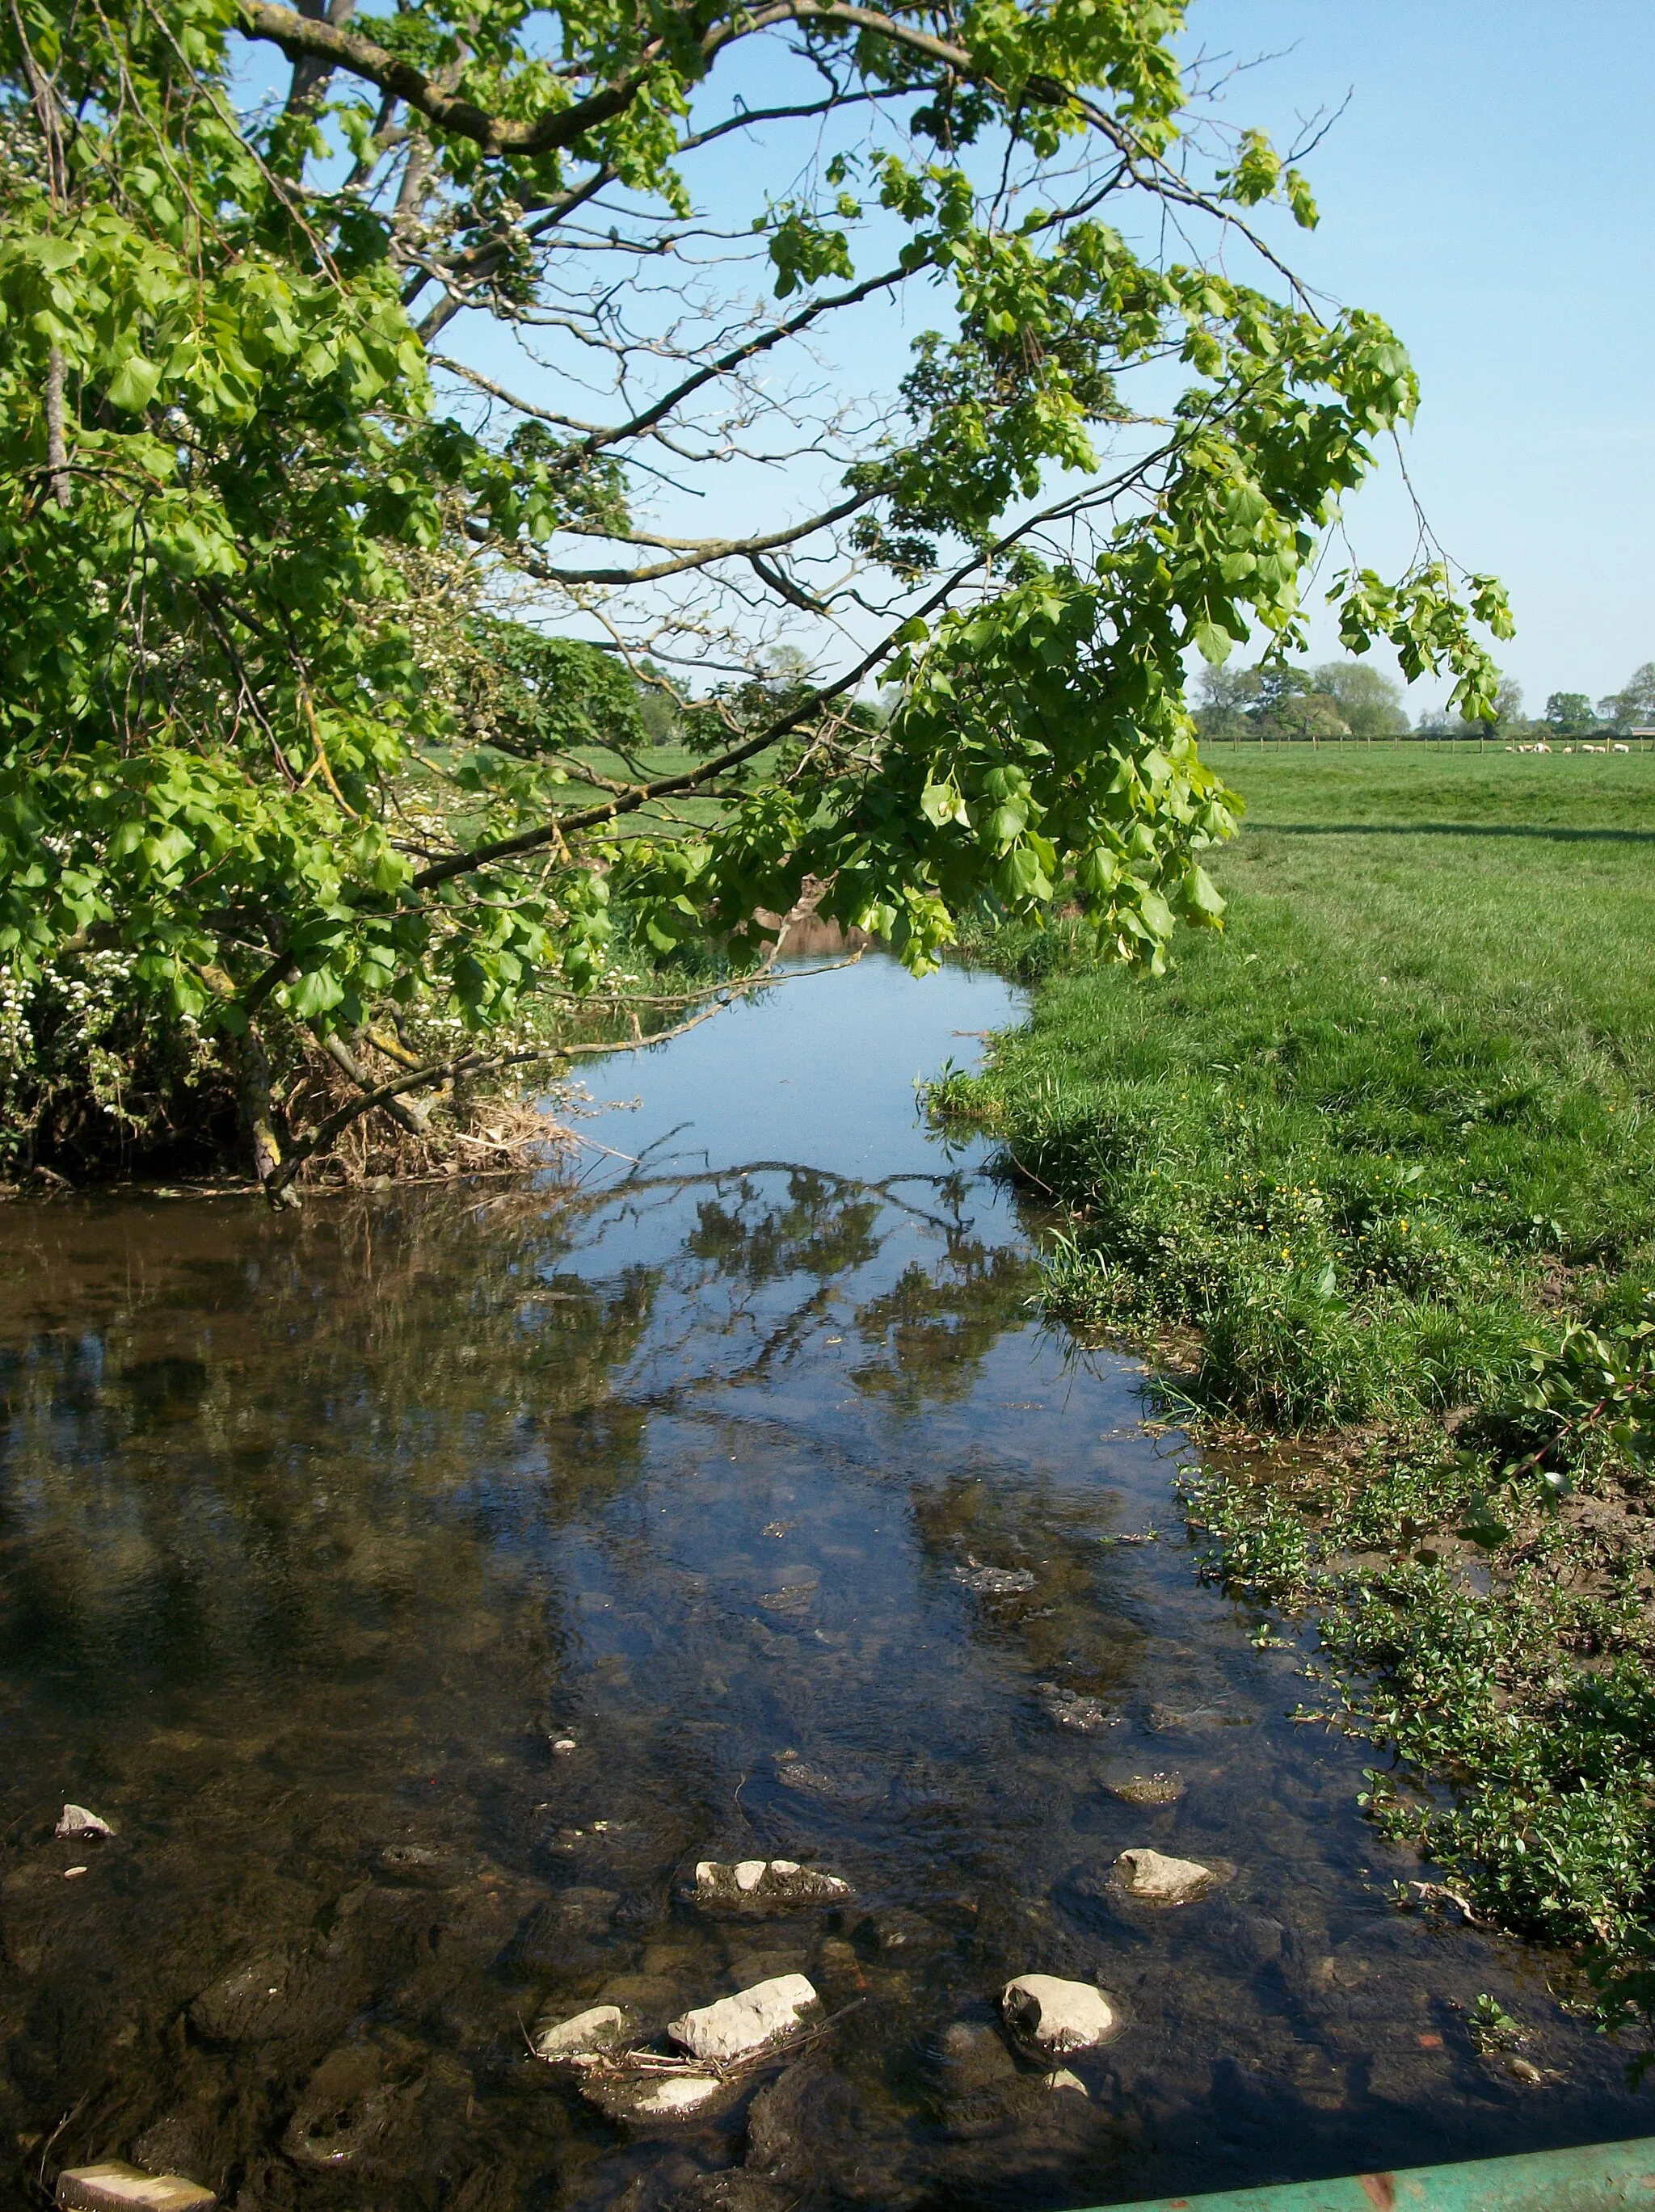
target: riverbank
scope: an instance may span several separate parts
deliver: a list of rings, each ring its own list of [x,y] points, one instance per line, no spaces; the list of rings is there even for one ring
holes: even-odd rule
[[[1630,1349],[1655,1279],[1655,994],[1646,953],[1655,921],[1655,764],[1634,758],[1455,757],[1406,746],[1221,761],[1249,805],[1246,829],[1214,871],[1232,905],[1223,938],[1185,944],[1172,976],[1149,985],[1110,971],[1053,975],[1027,1027],[999,1042],[983,1075],[940,1085],[934,1104],[998,1133],[1018,1173],[1073,1213],[1048,1262],[1047,1304],[1075,1324],[1159,1343],[1175,1401],[1213,1450],[1187,1501],[1211,1538],[1213,1571],[1269,1606],[1315,1613],[1350,1724],[1459,1787],[1452,1800],[1378,1780],[1371,1809],[1451,1866],[1469,1908],[1519,1932],[1598,1951],[1613,1977],[1655,1940],[1646,1893],[1655,1889],[1655,1541],[1642,1473],[1592,1421],[1576,1431],[1531,1405],[1535,1352],[1585,1323]]]

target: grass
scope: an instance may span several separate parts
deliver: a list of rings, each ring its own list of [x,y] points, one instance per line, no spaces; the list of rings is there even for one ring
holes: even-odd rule
[[[1655,1490],[1603,1424],[1572,1430],[1534,1400],[1535,1367],[1573,1322],[1622,1334],[1648,1311],[1655,1261],[1655,757],[1478,755],[1410,745],[1215,757],[1247,801],[1246,827],[1215,870],[1232,905],[1223,936],[1189,941],[1162,982],[1085,967],[1072,942],[1048,950],[1031,1023],[999,1042],[983,1074],[939,1085],[937,1107],[998,1130],[1014,1169],[1068,1212],[1047,1265],[1047,1303],[1068,1317],[1177,1348],[1176,1389],[1210,1449],[1187,1504],[1210,1538],[1210,1571],[1268,1606],[1313,1612],[1351,1723],[1453,1787],[1445,1796],[1375,1780],[1369,1809],[1450,1866],[1473,1908],[1517,1930],[1591,1952],[1610,2008],[1647,1999],[1641,1961],[1655,1945]],[[1558,1510],[1543,1468],[1571,1470],[1577,1492]]]
[[[1206,1406],[1293,1428],[1451,1408],[1507,1389],[1524,1366],[1526,1343],[1547,1313],[1636,1300],[1655,1261],[1655,758],[1434,758],[1418,748],[1241,757],[1232,772],[1248,805],[1247,827],[1216,869],[1232,906],[1223,937],[1188,940],[1171,977],[1149,983],[1110,970],[1054,976],[1042,988],[1031,1025],[1001,1043],[983,1078],[945,1087],[938,1104],[994,1122],[1021,1171],[1084,1217],[1053,1270],[1052,1304],[1075,1317],[1138,1325],[1194,1323],[1204,1339],[1193,1390]]]

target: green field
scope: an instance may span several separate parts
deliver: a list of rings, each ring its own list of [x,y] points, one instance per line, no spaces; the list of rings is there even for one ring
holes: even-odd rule
[[[1061,961],[1039,987],[1031,1023],[998,1043],[985,1074],[940,1085],[937,1104],[998,1131],[1018,1171],[1068,1213],[1048,1266],[1052,1309],[1163,1348],[1165,1395],[1208,1448],[1188,1504],[1211,1539],[1211,1571],[1258,1602],[1317,1621],[1325,1662],[1356,1724],[1457,1785],[1450,1802],[1375,1786],[1374,1813],[1448,1863],[1481,1908],[1514,1929],[1597,1954],[1615,2004],[1648,2008],[1634,1971],[1655,1946],[1655,1492],[1600,1423],[1570,1431],[1524,1399],[1571,1321],[1622,1334],[1648,1312],[1655,1255],[1655,758],[1519,755],[1412,745],[1215,754],[1248,805],[1244,828],[1214,869],[1232,904],[1223,936],[1185,940],[1173,973],[1158,982]],[[1560,1509],[1543,1482],[1546,1468],[1576,1485]]]
[[[1101,1321],[1200,1324],[1207,1340],[1196,1387],[1205,1403],[1281,1427],[1457,1407],[1504,1385],[1539,1320],[1640,1294],[1655,1247],[1655,1146],[1647,1114],[1655,1069],[1655,757],[1452,756],[1417,745],[1217,755],[1248,805],[1244,830],[1214,869],[1232,904],[1223,937],[1186,939],[1172,975],[1155,982],[1104,969],[1050,979],[1027,1029],[1003,1042],[985,1079],[946,1096],[1003,1128],[1019,1166],[1086,1217],[1080,1241],[1053,1280],[1054,1303]]]

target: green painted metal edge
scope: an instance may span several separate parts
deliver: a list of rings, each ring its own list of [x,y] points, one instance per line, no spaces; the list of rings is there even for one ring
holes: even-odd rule
[[[1655,2212],[1655,2137],[1397,2172],[1380,2172],[1307,2183],[1268,2186],[1190,2197],[1176,2197],[1110,2208],[1110,2212],[1621,2212],[1621,2207]]]

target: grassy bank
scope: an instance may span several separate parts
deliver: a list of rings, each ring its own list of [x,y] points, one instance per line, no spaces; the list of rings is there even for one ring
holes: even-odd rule
[[[1622,1977],[1655,1937],[1655,1494],[1591,1401],[1600,1351],[1635,1364],[1655,1267],[1655,759],[1462,754],[1406,746],[1217,757],[1248,802],[1247,827],[1216,869],[1232,908],[1223,938],[1186,944],[1173,976],[1149,984],[1110,971],[1056,973],[1041,984],[1031,1024],[1000,1043],[983,1076],[945,1083],[937,1103],[1000,1131],[1016,1170],[1072,1214],[1049,1267],[1048,1301],[1069,1319],[1159,1342],[1210,1451],[1189,1504],[1212,1534],[1214,1571],[1266,1603],[1317,1613],[1330,1666],[1375,1738],[1456,1784],[1451,1798],[1375,1784],[1375,1814],[1452,1864],[1471,1905],[1525,1933],[1594,1948]]]

